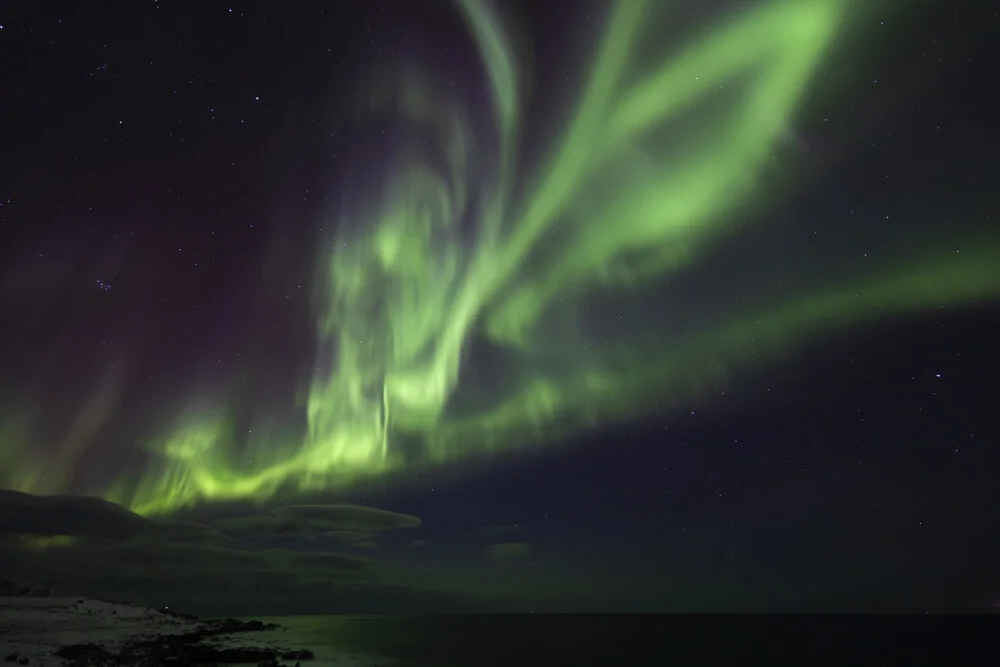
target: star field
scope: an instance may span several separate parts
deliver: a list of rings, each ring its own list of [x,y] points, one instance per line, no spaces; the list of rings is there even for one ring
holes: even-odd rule
[[[224,572],[268,571],[260,613],[354,613],[406,611],[985,611],[999,598],[996,469],[1000,463],[995,326],[1000,288],[1000,239],[993,188],[1000,138],[990,87],[1000,16],[982,3],[954,2],[919,8],[838,0],[620,4],[595,1],[572,13],[565,2],[346,2],[328,6],[154,0],[106,5],[10,3],[0,10],[0,109],[0,335],[0,569],[94,595],[133,595],[220,614],[247,603],[239,591],[222,597]],[[36,496],[95,496],[93,528],[72,529]],[[173,589],[156,583],[157,564],[208,561],[219,566],[187,572]],[[343,557],[330,571],[308,564]],[[121,557],[124,575],[101,569]],[[70,561],[92,574],[73,580]],[[763,29],[781,23],[780,39]]]

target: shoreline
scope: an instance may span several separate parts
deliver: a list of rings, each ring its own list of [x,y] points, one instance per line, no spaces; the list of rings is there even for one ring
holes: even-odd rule
[[[0,597],[0,661],[11,666],[22,665],[29,667],[178,667],[191,665],[256,664],[262,667],[292,667],[315,656],[311,650],[283,648],[270,643],[255,642],[253,646],[240,646],[239,635],[279,630],[281,626],[256,620],[220,619],[203,619],[165,609],[157,610],[136,605],[108,602],[81,597],[17,597]],[[224,646],[217,642],[225,638]]]

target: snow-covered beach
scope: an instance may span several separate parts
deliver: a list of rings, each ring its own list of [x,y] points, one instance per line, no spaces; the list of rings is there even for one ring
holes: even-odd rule
[[[200,630],[202,623],[143,607],[124,605],[77,597],[0,597],[0,657],[7,658],[12,654],[28,660],[30,665],[62,665],[64,660],[53,654],[63,646],[90,643],[97,644],[112,652],[119,650],[128,641],[162,635],[183,634]]]
[[[61,667],[65,665],[143,665],[154,667],[159,663],[185,664],[210,662],[279,664],[279,660],[293,662],[313,657],[309,651],[290,651],[255,642],[253,647],[241,648],[237,642],[227,642],[225,647],[202,641],[245,632],[261,632],[269,627],[255,621],[219,620],[203,620],[139,606],[108,602],[80,597],[0,597],[0,659],[15,664],[46,667]]]

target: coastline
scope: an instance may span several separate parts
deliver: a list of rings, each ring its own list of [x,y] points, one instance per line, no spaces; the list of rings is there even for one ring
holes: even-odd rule
[[[300,661],[313,659],[312,650],[282,648],[269,642],[254,641],[251,646],[240,645],[239,635],[277,630],[280,626],[255,620],[219,619],[202,619],[165,610],[77,597],[46,597],[17,596],[0,598],[0,660],[6,664],[37,667],[178,667],[182,665],[253,664],[270,667],[293,666]]]

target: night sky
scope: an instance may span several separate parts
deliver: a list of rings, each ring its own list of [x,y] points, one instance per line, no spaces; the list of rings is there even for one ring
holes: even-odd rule
[[[1000,18],[991,3],[822,0],[658,0],[237,2],[152,0],[96,3],[10,0],[0,5],[0,538],[0,573],[71,592],[214,613],[264,614],[489,611],[988,611],[1000,608],[1000,392],[1000,233],[997,229],[1000,125],[994,90]]]

